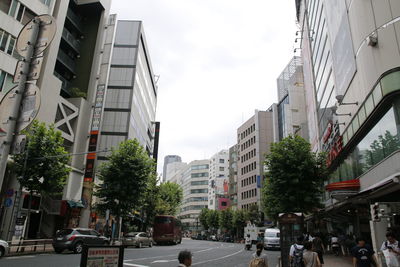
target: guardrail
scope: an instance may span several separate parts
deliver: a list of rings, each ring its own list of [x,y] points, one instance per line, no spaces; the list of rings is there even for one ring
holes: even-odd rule
[[[9,247],[8,255],[13,255],[27,253],[36,253],[51,252],[54,250],[52,246],[52,239],[40,239],[28,240],[20,240],[8,241]]]

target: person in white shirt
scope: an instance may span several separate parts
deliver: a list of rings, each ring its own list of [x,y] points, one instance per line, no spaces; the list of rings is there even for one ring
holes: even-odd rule
[[[178,267],[190,267],[192,264],[192,253],[190,251],[186,250],[179,252],[178,259],[179,263]]]
[[[292,265],[290,266],[296,266],[296,264],[298,264],[302,262],[302,256],[304,248],[303,244],[304,240],[304,235],[303,237],[302,235],[297,238],[297,242],[291,246],[289,254],[289,261]]]
[[[381,245],[381,250],[384,254],[387,262],[387,266],[390,267],[400,267],[400,250],[399,241],[397,241],[393,233],[389,232],[386,235],[387,240],[383,242],[382,247]]]

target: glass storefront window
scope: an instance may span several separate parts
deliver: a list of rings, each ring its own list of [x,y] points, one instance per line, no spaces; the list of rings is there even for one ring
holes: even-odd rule
[[[382,93],[380,83],[378,83],[376,87],[374,89],[372,94],[373,96],[375,105],[377,105],[382,98]]]
[[[352,121],[353,132],[355,133],[359,129],[359,125],[358,116],[355,116],[353,120]]]
[[[365,108],[363,105],[358,112],[358,114],[360,125],[362,125],[365,121],[366,119],[366,115]]]
[[[346,180],[355,179],[370,169],[370,168],[384,159],[394,152],[400,149],[400,127],[398,127],[400,124],[399,117],[396,118],[395,113],[399,108],[394,105],[394,106],[389,109],[380,120],[358,144],[330,177],[330,183],[340,180]],[[350,130],[354,124],[353,122],[348,129]]]
[[[400,72],[398,71],[396,72],[394,72],[387,75],[381,79],[381,83],[382,91],[383,95],[385,95],[396,90],[399,90],[400,88]]]
[[[374,109],[374,105],[372,93],[367,99],[364,105],[365,107],[366,115],[369,116],[373,110]]]

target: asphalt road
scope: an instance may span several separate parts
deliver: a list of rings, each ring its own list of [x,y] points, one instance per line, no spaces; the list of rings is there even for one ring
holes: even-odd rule
[[[154,246],[151,248],[125,248],[124,267],[175,267],[178,265],[177,256],[179,251],[187,249],[193,253],[193,262],[192,266],[203,267],[215,266],[222,267],[247,267],[252,255],[255,251],[255,246],[253,246],[252,251],[243,251],[244,245],[240,244],[192,240],[188,239],[184,239],[182,244],[174,246]],[[24,266],[35,267],[76,267],[80,266],[80,255],[65,252],[62,254],[43,254],[24,256],[19,256],[7,257],[0,259],[0,266],[13,267],[20,267]],[[276,267],[277,261],[280,251],[266,251],[269,261],[269,267]]]

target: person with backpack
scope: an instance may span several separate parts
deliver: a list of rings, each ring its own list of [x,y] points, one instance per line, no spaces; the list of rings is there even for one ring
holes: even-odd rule
[[[303,236],[299,236],[297,239],[297,242],[291,246],[289,256],[289,262],[291,263],[291,267],[304,267],[303,256],[303,252],[304,248],[303,244],[304,238]]]
[[[317,253],[313,251],[312,250],[313,245],[312,242],[306,242],[304,245],[303,259],[304,265],[306,267],[319,267],[321,266],[321,262],[320,261]]]
[[[383,242],[381,249],[385,257],[386,263],[388,267],[400,267],[400,248],[399,243],[396,239],[394,234],[390,232],[389,231],[386,235],[387,240]]]
[[[262,243],[261,244],[260,242],[256,244],[256,251],[253,255],[253,259],[250,261],[249,266],[250,267],[268,267],[268,262],[267,255],[264,253],[262,253],[264,247]]]
[[[353,261],[353,266],[356,267],[367,267],[378,266],[377,261],[375,257],[373,249],[367,244],[364,238],[359,238],[355,241],[357,241],[357,245],[352,249]]]

